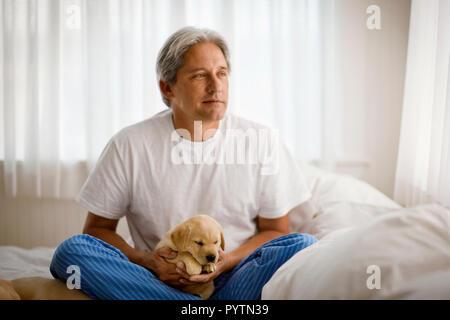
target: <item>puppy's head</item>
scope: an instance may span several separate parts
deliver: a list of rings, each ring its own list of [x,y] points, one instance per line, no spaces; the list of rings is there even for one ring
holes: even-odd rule
[[[199,215],[191,218],[176,227],[171,234],[171,240],[180,252],[184,251],[190,253],[201,265],[205,265],[209,263],[216,263],[219,257],[219,249],[225,250],[225,243],[222,229],[218,222],[209,216],[203,215]]]

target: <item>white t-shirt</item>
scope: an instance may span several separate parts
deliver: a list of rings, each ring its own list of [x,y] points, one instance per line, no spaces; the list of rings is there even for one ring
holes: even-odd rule
[[[125,128],[110,139],[76,200],[85,208],[96,215],[111,219],[126,217],[135,249],[151,252],[167,231],[190,217],[200,214],[210,215],[223,226],[226,251],[234,250],[257,233],[256,220],[258,216],[270,219],[282,217],[295,207],[308,200],[311,194],[295,162],[284,145],[273,131],[264,126],[228,113],[220,122],[218,130],[212,137],[202,142],[192,142],[181,137],[174,129],[171,109],[167,109],[148,119]]]

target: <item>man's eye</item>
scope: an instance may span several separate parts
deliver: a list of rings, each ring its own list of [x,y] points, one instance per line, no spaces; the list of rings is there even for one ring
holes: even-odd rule
[[[193,77],[195,78],[203,78],[207,75],[203,74],[198,74]]]
[[[200,246],[203,246],[203,242],[199,241],[195,241],[196,244]]]
[[[225,72],[221,72],[219,75],[223,77],[227,76],[227,73]]]

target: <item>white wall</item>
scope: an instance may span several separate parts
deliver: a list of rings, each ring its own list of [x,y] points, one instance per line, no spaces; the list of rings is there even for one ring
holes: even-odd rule
[[[0,245],[14,245],[29,248],[37,246],[43,246],[56,247],[59,243],[73,235],[82,233],[83,226],[87,211],[80,206],[74,201],[66,200],[35,199],[31,198],[9,198],[4,195],[3,172],[3,162],[0,162]],[[125,219],[121,219],[118,226],[118,233],[127,239],[129,235],[128,227]]]
[[[336,2],[338,30],[341,36],[339,44],[338,61],[343,77],[341,85],[341,118],[343,122],[342,129],[341,152],[338,156],[336,171],[351,174],[372,184],[387,195],[392,197],[399,136],[408,31],[410,4],[410,0],[342,0]],[[0,163],[0,245],[16,245],[28,248],[36,246],[57,246],[60,242],[74,234],[81,233],[86,214],[85,210],[72,201],[31,199],[21,198],[5,198],[3,187],[3,163]],[[366,8],[373,3],[381,8],[381,30],[368,30],[366,26]],[[127,239],[129,230],[123,218],[119,225],[119,233]]]
[[[340,95],[341,121],[341,143],[336,171],[353,175],[368,182],[390,197],[393,196],[395,172],[399,139],[408,35],[410,0],[347,0],[336,1],[337,19],[337,32],[340,39],[337,57],[342,78]],[[369,30],[366,25],[367,18],[371,15],[365,12],[369,5],[376,5],[380,8],[381,18],[381,30]]]

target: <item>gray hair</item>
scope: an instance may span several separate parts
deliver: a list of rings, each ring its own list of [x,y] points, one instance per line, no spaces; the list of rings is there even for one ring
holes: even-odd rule
[[[183,56],[190,47],[196,44],[204,42],[210,42],[216,44],[221,50],[227,63],[228,71],[231,72],[231,67],[229,59],[229,50],[226,42],[222,36],[215,31],[208,29],[201,29],[193,27],[184,27],[170,36],[159,52],[157,59],[156,69],[158,84],[161,79],[166,83],[172,84],[176,83],[176,73],[183,63]],[[161,93],[162,99],[167,106],[170,107],[170,101]]]

